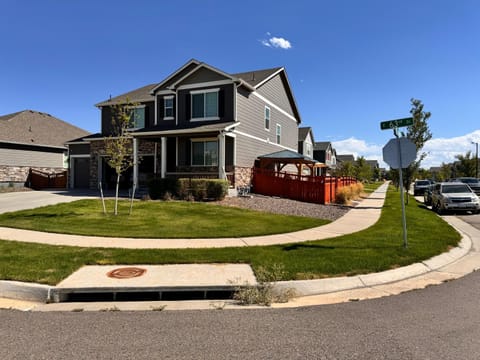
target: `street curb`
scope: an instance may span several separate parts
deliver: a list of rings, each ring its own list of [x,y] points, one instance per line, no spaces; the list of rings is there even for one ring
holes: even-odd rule
[[[15,281],[0,280],[0,297],[18,300],[41,302],[45,303],[49,300],[50,293],[54,287],[35,283],[30,283]]]
[[[445,253],[435,256],[422,262],[413,264],[396,269],[388,270],[382,272],[346,277],[337,277],[324,279],[310,280],[280,281],[274,284],[275,289],[280,291],[290,289],[295,291],[296,296],[308,296],[326,294],[342,291],[371,287],[393,283],[423,275],[437,270],[458,261],[469,253],[472,247],[472,241],[469,235],[455,227],[455,229],[463,236],[458,246]]]

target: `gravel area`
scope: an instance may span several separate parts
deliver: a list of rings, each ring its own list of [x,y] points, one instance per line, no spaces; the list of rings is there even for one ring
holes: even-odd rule
[[[302,202],[288,199],[251,194],[253,195],[242,197],[228,197],[216,204],[227,206],[231,206],[279,214],[302,216],[316,218],[325,219],[333,221],[341,217],[352,208],[351,207],[334,204],[324,205]]]

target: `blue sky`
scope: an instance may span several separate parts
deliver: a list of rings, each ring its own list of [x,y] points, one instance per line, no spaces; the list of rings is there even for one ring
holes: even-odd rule
[[[0,4],[0,115],[28,109],[46,112],[91,132],[99,132],[101,112],[93,105],[108,98],[163,79],[193,57],[230,73],[281,66],[285,66],[305,126],[313,126],[315,141],[333,141],[338,153],[351,153],[371,159],[382,159],[382,148],[393,135],[391,131],[380,131],[380,121],[409,116],[410,98],[421,99],[432,116],[429,124],[434,137],[424,148],[429,154],[422,164],[427,167],[453,161],[455,155],[476,150],[471,141],[480,142],[480,2],[473,0],[400,0],[234,1],[188,0],[178,1],[2,0]]]

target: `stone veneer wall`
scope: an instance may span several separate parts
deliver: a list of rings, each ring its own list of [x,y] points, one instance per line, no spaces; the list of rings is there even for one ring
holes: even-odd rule
[[[105,145],[104,141],[92,141],[90,144],[90,189],[97,189],[99,176],[98,175],[98,167],[99,155],[105,155]],[[155,153],[155,142],[142,140],[139,140],[138,147],[138,156],[141,157],[143,153],[150,155]],[[160,146],[158,146],[157,158],[159,158]]]
[[[235,187],[251,186],[252,182],[252,168],[246,167],[237,167],[239,166],[235,167]]]

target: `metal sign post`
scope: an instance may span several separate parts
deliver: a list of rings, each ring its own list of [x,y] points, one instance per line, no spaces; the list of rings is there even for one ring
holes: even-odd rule
[[[402,119],[381,122],[381,130],[389,129],[393,129],[396,138],[390,140],[383,148],[383,159],[391,168],[399,170],[400,196],[401,200],[402,216],[403,240],[404,248],[408,248],[406,217],[403,180],[403,173],[402,168],[408,167],[410,163],[416,159],[416,146],[412,141],[404,137],[398,138],[398,127],[413,125],[413,118],[406,118]]]

